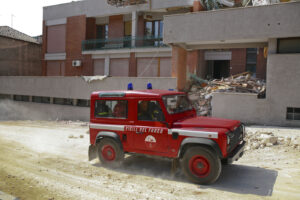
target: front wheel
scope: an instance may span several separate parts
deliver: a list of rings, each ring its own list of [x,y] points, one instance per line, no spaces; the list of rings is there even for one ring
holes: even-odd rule
[[[206,148],[202,147],[190,147],[185,153],[183,157],[182,162],[183,171],[187,178],[190,180],[195,183],[202,184],[210,184],[216,181],[220,175],[222,166],[220,160],[217,155],[210,150]]]
[[[98,145],[98,157],[102,164],[107,165],[113,166],[117,166],[123,161],[124,157],[124,153],[121,147],[114,139],[108,138],[105,138],[101,139]]]

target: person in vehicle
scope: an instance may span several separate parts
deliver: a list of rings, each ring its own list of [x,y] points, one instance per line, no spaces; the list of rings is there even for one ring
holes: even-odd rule
[[[109,107],[106,105],[105,101],[101,100],[99,101],[97,101],[95,112],[96,116],[99,117],[108,117],[110,114],[111,113]]]
[[[138,106],[138,120],[140,120],[151,121],[152,119],[151,115],[148,111],[149,101],[141,101]]]
[[[115,117],[122,118],[126,118],[127,116],[127,105],[126,101],[118,101],[118,102],[114,108],[113,111],[113,116]]]

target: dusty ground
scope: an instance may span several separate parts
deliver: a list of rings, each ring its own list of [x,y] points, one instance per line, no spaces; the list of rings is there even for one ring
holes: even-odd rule
[[[171,162],[135,156],[127,157],[122,169],[110,169],[104,168],[97,162],[87,162],[87,152],[89,143],[88,126],[84,123],[51,122],[31,121],[11,121],[9,122],[0,122],[0,191],[10,194],[21,199],[142,199],[246,199],[300,199],[300,153],[298,149],[282,145],[247,151],[242,159],[232,165],[224,166],[220,179],[215,184],[208,186],[202,186],[190,183],[180,173],[174,178],[170,173]],[[249,127],[246,131],[251,132],[264,130],[271,131],[276,135],[300,135],[300,129]]]

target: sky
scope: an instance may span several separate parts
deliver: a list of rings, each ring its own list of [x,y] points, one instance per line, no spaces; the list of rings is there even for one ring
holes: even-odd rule
[[[0,26],[9,26],[13,28],[30,36],[37,36],[42,34],[43,8],[45,6],[53,5],[70,2],[73,0],[0,0]]]

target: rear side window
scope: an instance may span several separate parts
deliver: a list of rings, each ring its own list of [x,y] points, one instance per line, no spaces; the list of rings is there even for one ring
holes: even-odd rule
[[[125,100],[96,100],[95,103],[95,109],[94,116],[97,118],[117,118],[126,119],[128,116],[128,102]]]

